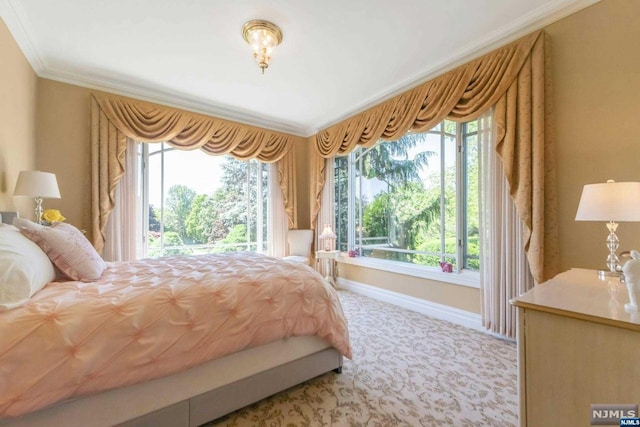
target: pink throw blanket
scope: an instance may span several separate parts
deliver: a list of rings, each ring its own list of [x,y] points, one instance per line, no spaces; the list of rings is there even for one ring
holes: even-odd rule
[[[34,296],[26,306],[0,313],[0,418],[17,416],[69,398],[165,376],[240,350],[289,336],[316,335],[324,338],[346,357],[351,357],[347,324],[337,294],[315,271],[308,267],[253,253],[232,253],[188,257],[180,256],[110,265],[100,280],[95,282],[52,282]]]

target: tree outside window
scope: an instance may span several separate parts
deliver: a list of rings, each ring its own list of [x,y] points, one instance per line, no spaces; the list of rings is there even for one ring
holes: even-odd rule
[[[335,158],[335,189],[337,242],[341,250],[354,249],[362,256],[436,267],[442,262],[451,263],[457,272],[463,269],[479,270],[478,168],[477,121],[460,124],[446,120],[427,133],[408,133],[396,141],[380,142],[370,149],[359,148],[348,156]]]
[[[183,254],[197,254],[245,250],[263,252],[267,250],[268,192],[268,171],[266,165],[256,161],[240,161],[228,156],[211,156],[199,151],[180,151],[163,143],[149,148],[143,143],[145,154],[144,192],[147,205],[143,221],[146,225],[146,256],[152,257]]]

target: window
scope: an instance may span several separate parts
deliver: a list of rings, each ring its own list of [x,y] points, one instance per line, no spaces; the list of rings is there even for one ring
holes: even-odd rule
[[[340,250],[356,250],[361,256],[436,267],[442,262],[452,263],[453,271],[479,270],[478,149],[478,122],[458,123],[445,120],[427,133],[408,133],[396,141],[380,142],[368,149],[359,148],[347,156],[336,158],[334,163],[337,243]]]
[[[245,251],[265,252],[268,247],[267,226],[269,213],[268,204],[268,165],[255,161],[240,161],[228,156],[211,156],[199,150],[187,151],[175,149],[164,143],[152,144],[139,144],[143,160],[143,191],[145,203],[143,210],[143,236],[145,256],[154,257],[181,254],[198,254],[214,252]]]

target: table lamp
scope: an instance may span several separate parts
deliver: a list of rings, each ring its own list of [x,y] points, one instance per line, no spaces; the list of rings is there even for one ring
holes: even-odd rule
[[[609,276],[620,276],[621,266],[616,251],[619,246],[619,240],[615,232],[618,226],[618,222],[635,222],[640,221],[640,182],[617,182],[609,180],[605,183],[589,184],[584,186],[575,219],[577,221],[606,221],[609,232],[606,242],[609,252],[606,264],[609,270],[600,270],[598,275],[602,278]]]
[[[42,199],[49,198],[61,198],[55,174],[47,172],[35,171],[20,171],[14,192],[14,196],[24,196],[33,197],[36,205],[35,210],[36,222],[42,223]]]
[[[327,251],[333,250],[332,245],[333,240],[337,237],[335,233],[332,230],[331,226],[328,224],[326,224],[320,236],[319,237],[320,240],[324,240],[325,242],[325,246],[324,250]]]

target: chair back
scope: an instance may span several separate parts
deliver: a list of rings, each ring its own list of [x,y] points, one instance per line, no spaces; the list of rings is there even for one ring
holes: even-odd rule
[[[289,257],[305,257],[307,265],[311,256],[311,243],[313,243],[313,230],[289,230],[287,233],[287,241],[289,244]]]
[[[311,253],[311,247],[313,239],[313,230],[303,229],[301,230],[289,230],[287,234],[287,239],[289,247],[289,256],[300,256],[304,257],[309,258]]]

